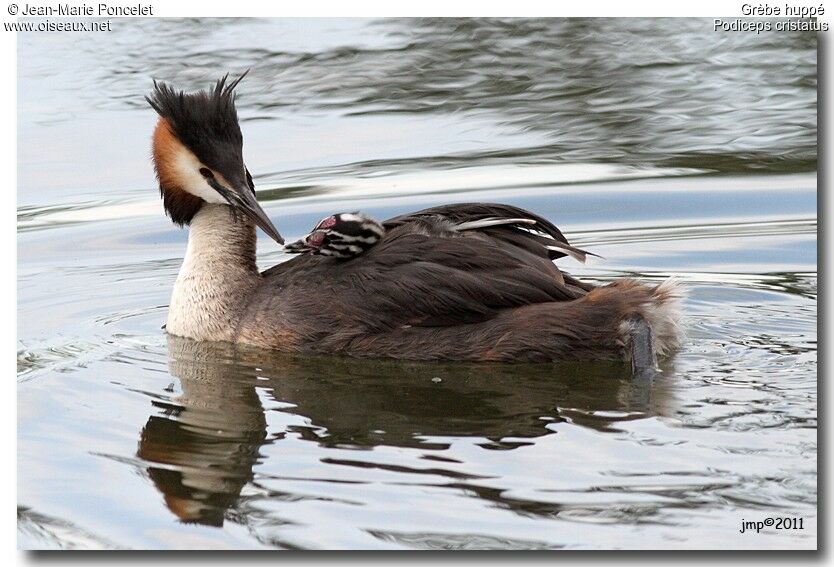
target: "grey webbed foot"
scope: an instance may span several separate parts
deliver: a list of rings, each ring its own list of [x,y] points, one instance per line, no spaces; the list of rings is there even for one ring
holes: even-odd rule
[[[629,320],[629,324],[631,337],[631,362],[633,378],[650,378],[654,376],[658,370],[656,353],[654,343],[654,335],[651,327],[646,319],[638,315],[633,317]]]

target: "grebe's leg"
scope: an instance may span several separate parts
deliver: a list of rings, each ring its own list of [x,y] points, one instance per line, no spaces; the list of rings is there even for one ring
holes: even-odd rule
[[[628,322],[630,330],[631,340],[631,365],[634,378],[650,377],[654,376],[658,370],[656,352],[654,342],[654,335],[651,327],[646,319],[639,315],[634,315]]]

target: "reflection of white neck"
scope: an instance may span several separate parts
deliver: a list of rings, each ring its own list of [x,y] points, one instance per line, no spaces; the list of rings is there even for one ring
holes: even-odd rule
[[[186,255],[173,289],[166,328],[169,333],[199,340],[220,341],[234,341],[237,326],[244,307],[260,278],[256,263],[256,234],[254,224],[239,212],[235,218],[229,206],[204,203],[191,222]]]

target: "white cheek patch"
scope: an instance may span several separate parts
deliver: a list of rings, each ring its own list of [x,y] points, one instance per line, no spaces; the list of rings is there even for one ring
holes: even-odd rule
[[[173,162],[176,171],[176,175],[182,189],[187,192],[202,199],[207,203],[220,204],[227,204],[227,201],[215,190],[208,184],[206,180],[199,171],[203,166],[193,153],[183,146],[179,146],[176,151]]]

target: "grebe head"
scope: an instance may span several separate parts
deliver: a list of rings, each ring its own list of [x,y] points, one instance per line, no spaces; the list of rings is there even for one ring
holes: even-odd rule
[[[175,90],[165,83],[154,81],[154,90],[146,99],[160,117],[153,136],[153,159],[166,212],[175,223],[182,226],[189,223],[204,203],[225,204],[247,215],[272,238],[282,245],[283,239],[256,200],[253,181],[245,165],[242,152],[243,140],[236,111],[234,90],[245,74],[227,84],[228,75],[224,76],[209,90],[190,93]]]
[[[286,245],[284,251],[291,253],[311,253],[345,259],[360,255],[373,246],[385,235],[385,228],[370,217],[361,212],[336,214],[322,219],[310,233],[298,241]]]

